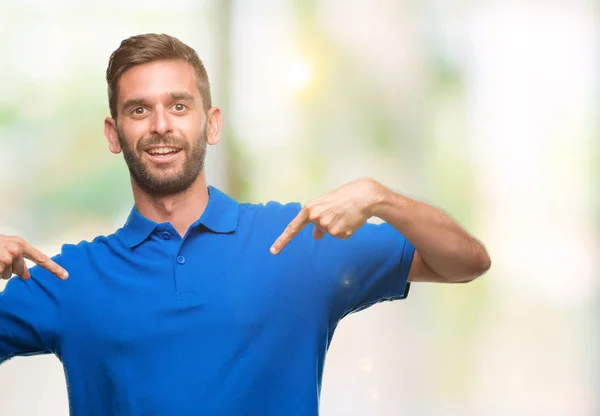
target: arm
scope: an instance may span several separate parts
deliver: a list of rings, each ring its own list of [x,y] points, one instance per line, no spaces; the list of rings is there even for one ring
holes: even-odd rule
[[[409,275],[409,281],[416,282],[468,282],[486,272],[491,267],[491,261],[483,244],[470,235],[456,222],[441,210],[421,202],[416,201],[396,193],[374,181],[370,181],[369,185],[374,189],[371,207],[372,216],[379,217],[405,236],[414,246],[416,250]]]
[[[334,238],[327,234],[317,241],[311,237],[311,224],[298,238],[304,240],[306,251],[306,263],[310,265],[314,276],[322,288],[329,302],[330,328],[334,328],[343,317],[351,313],[359,311],[381,302],[406,299],[409,293],[410,285],[408,278],[415,251],[411,243],[388,224],[369,224],[360,227],[349,239]]]
[[[0,236],[0,276],[4,279],[9,279],[13,271],[22,278],[13,278],[8,281],[4,291],[0,292],[0,363],[14,356],[30,355],[56,351],[56,336],[58,325],[58,317],[59,305],[58,297],[60,280],[53,277],[51,273],[66,279],[66,271],[51,259],[30,246],[20,238],[14,237]],[[40,265],[29,270],[25,266],[24,258],[29,258]]]
[[[18,278],[10,279],[5,288],[0,294],[0,364],[5,361],[15,356],[24,356],[42,354],[56,351],[56,336],[59,306],[55,290],[50,290],[42,284],[42,280],[47,280],[47,276],[36,276],[37,269],[31,269],[32,277],[26,281]]]
[[[276,241],[271,249],[272,254],[278,254],[291,239],[310,223],[315,225],[313,237],[319,241],[326,233],[341,239],[348,239],[373,216],[380,217],[408,240],[416,249],[409,274],[409,280],[417,282],[467,282],[484,273],[489,269],[491,262],[483,245],[472,237],[448,216],[441,211],[426,204],[412,200],[393,192],[372,179],[360,179],[341,187],[306,204],[302,210]]]

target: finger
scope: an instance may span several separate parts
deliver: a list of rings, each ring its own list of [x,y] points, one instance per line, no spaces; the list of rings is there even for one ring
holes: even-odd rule
[[[29,280],[31,276],[24,259],[22,256],[17,256],[19,257],[15,258],[12,265],[13,273],[17,275],[22,279],[25,280]]]
[[[270,250],[272,254],[276,255],[307,225],[310,223],[309,218],[309,213],[307,208],[303,208],[299,213],[289,224],[284,231],[278,238],[272,246]]]
[[[2,271],[1,279],[6,280],[10,279],[12,275],[12,265],[8,264],[10,265],[7,265],[3,272]]]
[[[313,233],[313,236],[315,240],[321,240],[324,236],[326,233],[324,230],[319,227],[315,225]]]
[[[68,278],[68,272],[63,268],[59,265],[53,261],[47,256],[38,250],[34,248],[27,243],[23,243],[24,244],[23,257],[24,257],[34,262],[40,266],[63,280]]]

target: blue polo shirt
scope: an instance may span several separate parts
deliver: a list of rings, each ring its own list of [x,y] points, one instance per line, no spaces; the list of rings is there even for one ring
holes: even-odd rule
[[[406,280],[415,249],[402,235],[386,224],[364,226],[349,239],[341,240],[327,236],[319,241],[313,239],[310,225],[276,257],[268,249],[301,208],[300,204],[240,204],[215,188],[209,186],[209,203],[201,218],[192,225],[183,239],[169,223],[156,224],[142,216],[134,207],[124,227],[109,235],[75,245],[64,245],[54,260],[68,270],[71,277],[63,282],[39,266],[31,268],[31,280],[11,279],[0,296],[0,363],[14,356],[53,353],[61,360],[65,371],[72,416],[213,415],[317,415],[324,359],[337,324],[346,315],[382,301],[406,298],[409,286]]]

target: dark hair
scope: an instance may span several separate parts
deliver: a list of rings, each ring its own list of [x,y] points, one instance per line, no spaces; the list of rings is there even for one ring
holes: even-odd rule
[[[211,107],[211,97],[209,81],[205,67],[195,51],[190,47],[174,37],[164,34],[145,34],[130,37],[122,41],[119,47],[111,54],[106,72],[106,78],[108,85],[108,91],[109,105],[111,116],[116,119],[117,111],[118,82],[123,74],[129,69],[138,65],[164,60],[181,60],[190,64],[194,69],[196,74],[198,87],[202,98],[205,112]]]

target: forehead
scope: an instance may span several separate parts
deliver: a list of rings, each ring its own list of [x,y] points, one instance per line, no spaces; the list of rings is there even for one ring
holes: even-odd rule
[[[195,72],[192,66],[185,61],[175,60],[167,60],[165,61],[159,61],[138,65],[125,71],[121,77],[118,84],[118,101],[120,105],[130,98],[141,98],[149,100],[155,99],[166,96],[174,91],[181,92],[187,92],[200,100],[200,96]]]

